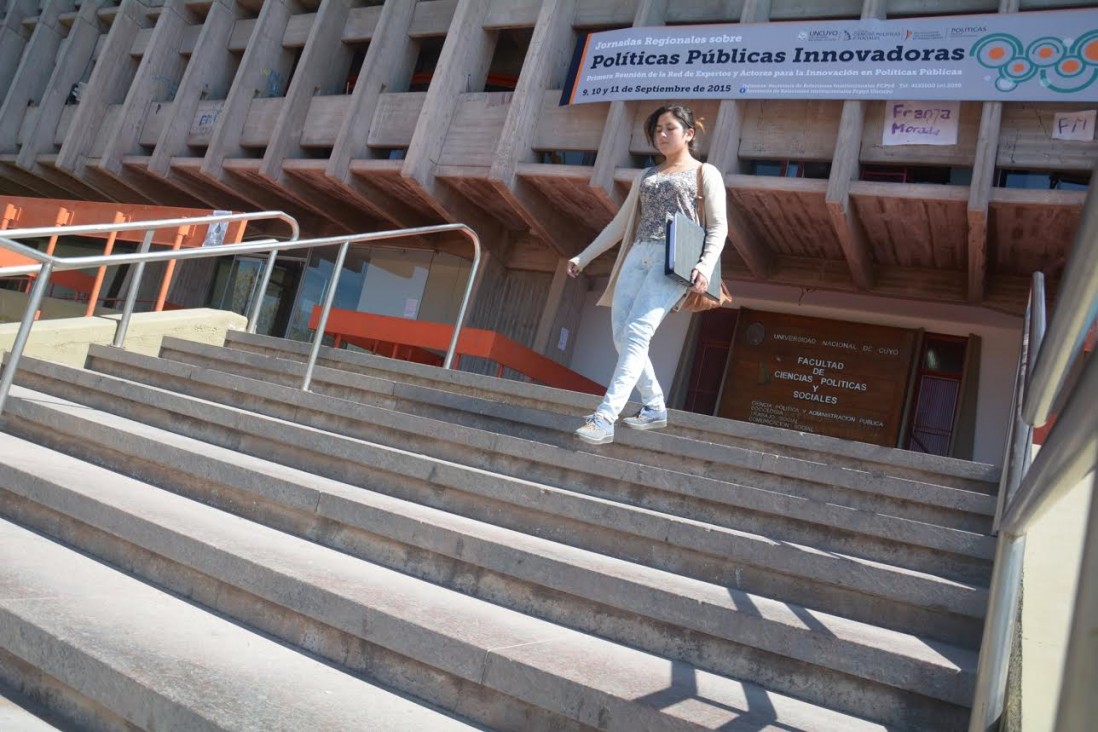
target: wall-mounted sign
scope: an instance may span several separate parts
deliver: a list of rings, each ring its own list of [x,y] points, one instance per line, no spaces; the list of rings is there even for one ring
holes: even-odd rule
[[[1088,9],[883,20],[637,27],[594,33],[580,39],[560,104],[645,99],[867,99],[1051,101],[1098,101],[1098,10]]]
[[[223,244],[228,228],[228,222],[217,222],[208,225],[206,234],[201,245],[202,247],[219,246]],[[213,210],[210,215],[227,215],[233,212],[229,210]]]
[[[886,105],[882,136],[882,146],[907,145],[953,145],[957,143],[960,102],[952,101],[930,102],[926,101],[912,102],[890,101]]]
[[[1094,129],[1097,111],[1092,109],[1083,111],[1069,112],[1059,112],[1055,114],[1051,135],[1052,139],[1080,141],[1092,141],[1094,137]]]
[[[717,416],[894,447],[898,439],[916,335],[913,330],[769,313],[741,308]]]

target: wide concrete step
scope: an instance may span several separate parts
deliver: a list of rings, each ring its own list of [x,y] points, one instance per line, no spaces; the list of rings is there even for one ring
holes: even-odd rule
[[[844,505],[820,483],[821,497],[783,493],[788,481],[779,480],[763,488],[757,482],[767,483],[767,473],[752,469],[744,482],[688,473],[658,465],[641,466],[627,460],[564,447],[478,429],[380,407],[312,393],[207,368],[110,349],[94,349],[88,364],[99,372],[220,403],[233,403],[252,411],[384,445],[396,447],[477,468],[671,514],[933,574],[968,583],[986,584],[995,541],[986,534]],[[991,497],[943,488],[949,501],[987,500]],[[707,462],[706,448],[726,449],[690,440],[680,440]],[[781,456],[755,456],[759,462],[781,463]]]
[[[254,730],[462,730],[483,729],[420,702],[358,678],[215,615],[6,520],[0,521],[0,646],[12,666],[28,667],[34,672],[24,675],[25,692],[43,698],[71,729]],[[37,729],[24,720],[2,729]],[[34,451],[37,458],[56,462],[50,453]],[[8,448],[18,444],[5,437]],[[10,473],[1,480],[10,485]]]
[[[726,444],[867,471],[981,492],[996,492],[1000,472],[997,466],[897,449],[692,413],[672,410],[668,433],[718,444]],[[321,347],[318,364],[326,367],[490,399],[494,401],[579,416],[589,414],[598,403],[598,397],[539,385],[417,364],[350,350]],[[226,336],[225,347],[304,362],[310,352],[311,344],[231,330]]]
[[[977,643],[987,594],[983,586],[795,541],[694,520],[600,497],[499,475],[391,447],[374,444],[87,371],[26,359],[17,380],[39,390],[226,448],[461,515],[697,579],[772,597],[858,620],[974,648]],[[44,443],[56,435],[74,445],[94,441],[97,449],[125,450],[125,438],[87,429],[79,424],[80,410],[62,417],[34,402],[12,398],[8,410],[11,426]],[[899,535],[903,528],[945,536],[950,547],[924,550],[952,572],[963,562],[982,563],[994,548],[968,543],[972,539],[990,539],[887,517],[855,516],[871,523],[877,517]],[[911,545],[893,542],[884,547],[889,554],[910,561]],[[821,537],[843,536],[837,531],[821,526]],[[429,435],[440,428],[423,426]],[[355,408],[344,402],[332,408]],[[858,550],[856,537],[848,543]]]
[[[25,522],[66,535],[82,534],[82,547],[141,576],[151,576],[193,600],[340,663],[369,672],[376,660],[385,681],[409,679],[418,696],[494,727],[535,730],[596,728],[612,730],[745,729],[881,729],[877,724],[776,693],[507,609],[309,542],[27,442],[8,437],[0,450],[9,498],[1,505]],[[805,696],[881,716],[886,723],[914,729],[960,729],[966,714],[959,704],[933,703],[865,679],[824,672],[819,676],[806,670],[791,680]],[[943,694],[959,695],[972,677],[928,644],[907,646],[920,657],[900,660],[894,633],[876,649],[824,617],[825,632],[808,627],[812,622],[789,607],[789,627],[799,621],[800,644],[813,648],[830,642],[879,665],[898,664],[938,678]],[[761,602],[738,613],[759,631],[773,609]],[[524,716],[520,727],[514,717],[498,718],[505,699]],[[297,729],[373,729],[371,725],[349,726],[320,724]],[[695,612],[704,617],[711,608],[699,604]]]
[[[141,479],[354,554],[523,611],[536,611],[586,631],[616,634],[617,639],[666,654],[695,632],[735,642],[743,637],[728,630],[743,621],[734,614],[738,606],[777,607],[772,600],[475,521],[317,477],[106,414],[96,413],[49,396],[17,391],[9,409],[18,417],[9,427],[36,440],[59,445],[69,454],[87,455]],[[976,661],[973,653],[942,647],[938,650],[966,668]],[[594,620],[609,609],[618,614],[617,625],[610,627]],[[842,621],[811,610],[800,608],[825,625]],[[692,656],[688,661],[704,668],[709,660]],[[753,641],[763,651],[788,651]],[[891,635],[888,644],[910,642],[907,638]],[[37,416],[34,430],[22,421]],[[743,670],[725,666],[715,669],[735,673]],[[936,606],[933,596],[923,602]],[[733,605],[728,596],[741,598]],[[873,567],[860,567],[870,575]]]
[[[481,396],[400,381],[376,375],[321,367],[314,370],[311,391],[384,408],[605,457],[757,487],[809,499],[965,530],[988,533],[995,508],[994,484],[969,480],[960,487],[939,482],[940,474],[924,474],[919,478],[893,474],[888,464],[866,462],[855,466],[834,465],[826,454],[795,457],[785,445],[773,444],[749,448],[712,441],[713,434],[676,434],[674,430],[640,432],[619,427],[613,444],[593,447],[580,442],[571,433],[581,421],[555,402],[546,401],[534,407],[497,400],[492,393]],[[304,364],[240,351],[170,339],[161,347],[164,358],[292,387],[300,387]],[[111,358],[108,349],[97,349],[88,363],[94,368],[115,368],[104,363]],[[571,392],[550,389],[552,396],[587,398]],[[714,418],[698,418],[709,423],[728,423]],[[515,383],[497,378],[499,384]],[[889,456],[903,451],[889,450]]]

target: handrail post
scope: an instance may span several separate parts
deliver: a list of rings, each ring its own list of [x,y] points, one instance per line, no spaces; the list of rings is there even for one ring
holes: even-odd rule
[[[1008,525],[1007,531],[1001,531],[1004,519],[1031,461],[1033,428],[1022,419],[1022,411],[1034,365],[1042,348],[1046,326],[1044,278],[1043,273],[1035,272],[1032,277],[1029,302],[1026,310],[1005,453],[993,530],[998,537],[977,671],[969,732],[987,732],[997,728],[1003,710],[1009,662],[1012,650],[1021,591],[1021,579],[1025,550],[1025,533],[1015,534]]]
[[[1021,414],[1026,395],[1027,386],[1043,340],[1046,326],[1044,275],[1040,272],[1033,272],[1029,300],[1024,316],[1022,337],[1010,414],[1010,426],[1008,431],[992,533],[998,534],[1003,516],[1031,461],[1033,428],[1024,421]]]
[[[1061,689],[1054,729],[1060,732],[1082,732],[1093,729],[1095,717],[1098,713],[1098,696],[1094,693],[1098,680],[1098,498],[1098,471],[1092,477],[1089,516],[1084,534],[1084,546],[1078,574],[1075,602],[1063,671]]]
[[[452,365],[458,344],[460,332],[463,325],[467,307],[478,273],[481,256],[481,250],[479,238],[471,228],[466,228],[462,230],[470,239],[474,246],[474,256],[468,281],[456,321],[450,345],[443,363],[443,369],[450,369]]]
[[[258,285],[253,291],[248,316],[247,332],[255,334],[266,291],[273,273],[278,254],[278,250],[272,250],[263,269]]]
[[[998,538],[985,623],[981,642],[969,728],[969,732],[995,732],[1003,711],[1008,668],[1020,595],[1022,566],[1025,552],[1025,536],[1016,536],[1003,531]]]
[[[1039,427],[1045,424],[1072,362],[1081,349],[1086,330],[1098,304],[1098,186],[1089,186],[1081,217],[1057,293],[1058,306],[1049,327],[1048,337],[1050,348],[1042,349],[1032,370],[1030,384],[1022,412],[1023,417],[1028,424]]]
[[[350,246],[350,240],[346,240],[340,247],[333,269],[333,273],[328,286],[320,316],[317,325],[301,388],[305,391],[309,390],[316,361],[318,357],[330,311],[334,301],[338,284],[347,253]]]
[[[116,331],[113,343],[115,347],[122,348],[125,340],[133,310],[145,268],[145,261],[140,261],[136,264],[132,274],[129,288],[120,321]],[[150,228],[147,232],[140,248],[140,253],[147,253],[150,249],[156,230]]]
[[[26,308],[2,374],[0,378],[0,414],[2,414],[10,389],[13,383],[17,367],[27,342],[42,300],[48,287],[54,264],[52,260],[42,264],[31,290]]]

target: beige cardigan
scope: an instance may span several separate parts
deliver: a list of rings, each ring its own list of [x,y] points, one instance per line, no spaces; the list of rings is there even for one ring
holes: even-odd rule
[[[598,301],[597,305],[610,306],[620,268],[633,244],[633,236],[639,221],[639,182],[646,172],[647,168],[634,181],[626,200],[613,219],[583,251],[571,260],[582,270],[592,261],[620,241],[621,246],[611,272],[608,287]],[[696,269],[710,280],[727,238],[726,193],[722,174],[714,165],[703,164],[702,172],[706,226],[707,232],[702,256]]]

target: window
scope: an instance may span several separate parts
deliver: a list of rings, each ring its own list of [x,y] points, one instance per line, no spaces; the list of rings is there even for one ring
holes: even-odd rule
[[[350,95],[353,91],[366,56],[370,43],[366,43],[349,45],[350,57],[348,69],[343,87],[343,94]]]
[[[424,38],[419,41],[419,52],[415,63],[413,75],[410,84],[409,91],[415,92],[428,91],[430,81],[437,66],[445,39],[443,36],[436,37]]]
[[[862,165],[860,179],[864,181],[908,183],[923,183],[947,185],[969,185],[971,181],[971,169],[930,166],[890,165]]]
[[[494,51],[483,90],[487,92],[514,90],[532,38],[533,28],[512,28],[498,31]]]
[[[831,162],[823,162],[796,160],[753,160],[751,164],[751,170],[754,175],[767,176],[817,179],[828,179],[830,175]]]
[[[1090,172],[1070,172],[999,169],[996,183],[997,187],[1049,190],[1085,190],[1089,187]]]
[[[913,451],[944,456],[949,455],[956,412],[960,401],[960,391],[968,339],[944,335],[928,334],[924,340],[915,383],[916,392],[911,426],[905,448]]]
[[[594,165],[597,153],[597,151],[581,151],[570,150],[566,151],[539,151],[538,156],[538,162],[545,164],[587,166]]]

